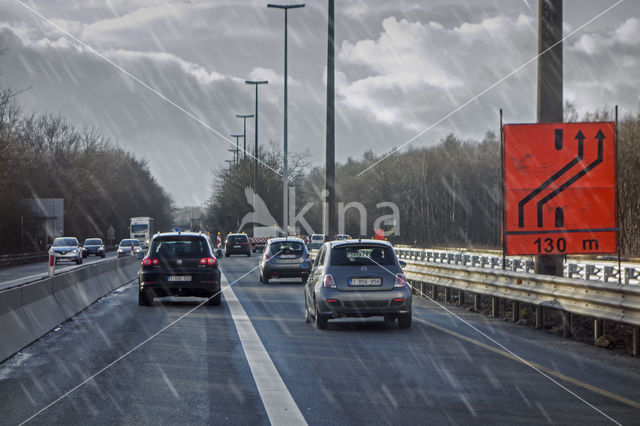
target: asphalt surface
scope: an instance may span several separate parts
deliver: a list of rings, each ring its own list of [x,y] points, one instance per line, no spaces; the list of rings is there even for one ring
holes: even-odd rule
[[[258,337],[299,410],[308,424],[436,424],[505,423],[602,424],[613,423],[607,416],[622,424],[636,424],[640,415],[640,376],[628,368],[614,367],[590,355],[593,349],[583,345],[446,306],[449,312],[427,299],[414,299],[414,323],[409,331],[387,326],[380,318],[331,320],[327,331],[316,330],[304,321],[304,302],[301,283],[278,281],[265,285],[258,283],[257,258],[233,257],[221,260],[222,269]],[[135,283],[131,283],[103,298],[72,319],[0,365],[0,416],[2,424],[18,424],[28,419],[35,424],[201,424],[206,423],[269,424],[264,389],[258,390],[255,365],[245,351],[256,349],[241,342],[238,332],[247,324],[237,324],[225,299],[221,306],[197,306],[202,299],[159,299],[150,307],[138,307]],[[537,370],[513,353],[535,364]]]
[[[0,289],[9,287],[31,281],[34,281],[47,275],[48,271],[48,261],[44,261],[22,265],[0,268]],[[55,266],[55,273],[69,271],[81,266],[74,263],[64,261]],[[117,253],[107,251],[105,259],[93,256],[83,259],[83,264],[102,261],[106,259],[115,258]]]

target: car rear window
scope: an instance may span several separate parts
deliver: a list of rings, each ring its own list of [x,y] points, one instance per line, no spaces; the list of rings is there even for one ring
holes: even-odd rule
[[[239,243],[246,242],[248,241],[248,237],[245,235],[231,235],[226,239],[231,243]]]
[[[208,245],[205,238],[188,236],[173,236],[171,237],[158,237],[154,239],[150,247],[149,256],[155,258],[202,258],[211,256]]]
[[[298,256],[302,254],[304,249],[304,245],[299,242],[284,241],[282,242],[271,242],[269,250],[270,254],[274,254],[278,253],[283,254],[294,254]]]
[[[385,246],[359,245],[342,246],[334,247],[331,252],[331,266],[350,266],[375,265],[377,264],[385,266],[396,265],[395,255],[392,248]]]
[[[128,247],[132,245],[136,246],[140,246],[140,242],[138,240],[132,239],[127,239],[129,240],[125,240],[121,241],[120,246],[126,246]]]
[[[314,235],[313,237],[312,235],[312,240],[322,240],[325,238],[321,235]]]

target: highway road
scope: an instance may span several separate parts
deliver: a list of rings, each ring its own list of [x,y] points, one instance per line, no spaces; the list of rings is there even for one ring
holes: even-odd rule
[[[0,268],[0,290],[6,288],[26,282],[37,280],[47,275],[48,271],[48,262],[44,261],[22,265],[3,268]],[[69,271],[82,266],[71,262],[62,262],[55,266],[55,273]],[[104,260],[99,257],[93,256],[83,259],[83,264],[100,261]],[[116,258],[116,252],[107,252],[105,259]]]
[[[484,423],[561,424],[635,424],[640,416],[640,378],[637,359],[623,360],[589,346],[416,297],[413,327],[407,330],[387,326],[380,318],[332,320],[323,332],[304,322],[304,303],[301,283],[278,281],[265,285],[258,283],[257,258],[233,257],[220,260],[227,283],[222,306],[198,306],[203,299],[159,299],[150,307],[138,307],[136,281],[118,289],[0,365],[0,413],[3,424],[18,424],[27,420],[34,424],[222,424],[480,424]]]

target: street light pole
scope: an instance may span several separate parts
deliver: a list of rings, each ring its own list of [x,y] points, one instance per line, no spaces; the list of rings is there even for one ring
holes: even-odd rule
[[[322,198],[323,212],[323,232],[327,233],[327,238],[331,239],[335,237],[337,222],[336,197],[335,184],[335,73],[334,50],[334,0],[328,0],[328,29],[327,72],[327,94],[326,117],[325,171],[325,186],[324,197]]]
[[[235,160],[237,165],[239,162],[239,138],[244,136],[241,134],[232,134],[229,136],[237,138],[236,139]]]
[[[273,4],[268,4],[266,7],[280,9],[284,10],[285,25],[284,26],[284,120],[283,157],[283,227],[284,235],[288,236],[288,83],[287,48],[288,9],[303,8],[304,4],[283,5]]]
[[[255,195],[258,194],[258,125],[259,121],[258,108],[258,86],[262,84],[268,84],[268,81],[252,81],[248,80],[244,83],[255,85],[255,132],[254,137],[255,137],[254,160],[254,207],[255,205]],[[255,208],[254,210],[253,225],[255,229]]]
[[[243,148],[244,155],[244,159],[246,159],[246,119],[248,118],[252,118],[255,116],[252,114],[236,114],[236,117],[241,118],[243,118],[243,126],[244,132],[243,131],[244,150]]]

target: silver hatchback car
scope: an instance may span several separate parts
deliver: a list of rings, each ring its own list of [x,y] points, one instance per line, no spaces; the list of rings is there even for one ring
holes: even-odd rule
[[[412,320],[412,294],[402,270],[403,262],[399,262],[390,243],[378,240],[344,240],[328,242],[322,246],[313,264],[311,272],[305,288],[305,318],[307,322],[314,321],[317,328],[326,329],[330,318],[383,316],[388,324],[398,319],[399,328],[410,328]]]
[[[285,238],[271,238],[268,242],[260,261],[260,281],[265,284],[268,284],[271,278],[301,278],[303,282],[307,281],[311,265],[310,255],[303,240],[295,237],[287,237]]]

